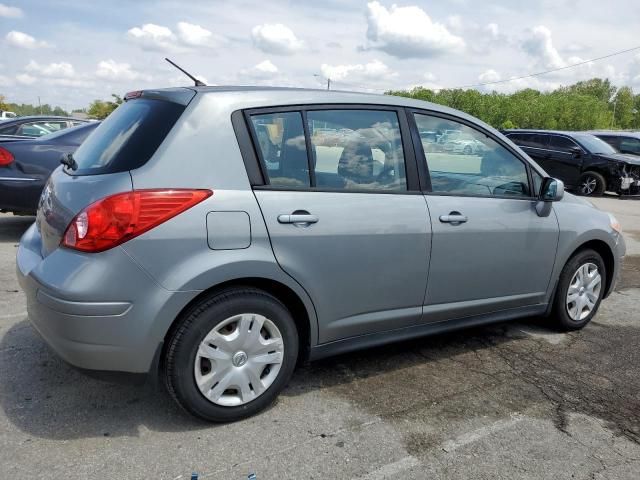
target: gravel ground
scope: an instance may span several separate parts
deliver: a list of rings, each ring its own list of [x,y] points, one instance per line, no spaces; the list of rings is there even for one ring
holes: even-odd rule
[[[68,479],[72,478],[187,479],[194,470],[203,478],[240,479],[255,471],[258,479],[345,478],[388,479],[433,478],[462,479],[636,479],[640,477],[640,313],[640,202],[607,197],[594,200],[600,208],[613,212],[623,224],[629,249],[622,282],[585,330],[563,335],[547,329],[540,321],[511,322],[392,345],[322,361],[298,369],[292,381],[273,408],[249,420],[227,425],[210,425],[192,419],[175,407],[166,393],[143,386],[111,384],[88,378],[58,360],[27,324],[24,298],[16,282],[14,257],[18,238],[34,219],[0,215],[0,479]]]

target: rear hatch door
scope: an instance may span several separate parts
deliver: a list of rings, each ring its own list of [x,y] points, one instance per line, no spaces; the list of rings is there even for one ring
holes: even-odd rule
[[[41,237],[41,253],[44,258],[59,246],[68,225],[78,213],[92,203],[109,195],[133,190],[130,171],[144,165],[154,154],[196,93],[192,90],[183,88],[135,92],[97,127],[72,155],[78,167],[59,166],[53,173],[40,198],[36,221]]]

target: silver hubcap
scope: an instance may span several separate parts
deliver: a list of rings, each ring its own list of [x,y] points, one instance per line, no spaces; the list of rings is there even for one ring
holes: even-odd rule
[[[597,181],[595,178],[591,177],[586,177],[583,182],[581,188],[581,192],[586,195],[588,195],[592,194],[595,190],[597,185]]]
[[[566,297],[566,303],[567,311],[571,319],[575,321],[580,321],[587,317],[594,309],[601,293],[602,280],[597,265],[591,263],[587,263],[578,268],[571,280]]]
[[[200,391],[209,401],[222,406],[235,406],[245,404],[253,400],[265,392],[275,380],[281,368],[284,356],[284,345],[281,333],[274,323],[262,315],[247,313],[228,318],[219,324],[206,335],[200,344],[195,359],[194,370],[196,383]]]

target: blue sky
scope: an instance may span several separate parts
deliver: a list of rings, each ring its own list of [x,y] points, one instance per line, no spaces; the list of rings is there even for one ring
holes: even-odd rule
[[[330,76],[336,89],[379,91],[423,85],[431,88],[454,87],[504,79],[568,65],[640,45],[637,34],[640,2],[580,0],[500,1],[444,0],[433,2],[418,0],[384,1],[309,1],[253,0],[190,2],[140,0],[95,2],[75,0],[0,0],[0,92],[10,101],[36,103],[39,95],[44,102],[70,108],[86,106],[91,100],[142,88],[184,85],[189,82],[162,60],[166,55],[212,84],[260,84],[320,87]],[[640,51],[542,76],[491,86],[502,92],[528,87],[548,89],[595,76],[608,77],[615,83],[640,87]]]

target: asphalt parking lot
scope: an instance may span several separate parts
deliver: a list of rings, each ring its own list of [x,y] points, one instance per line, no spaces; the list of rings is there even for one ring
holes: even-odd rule
[[[459,479],[638,479],[640,473],[640,202],[607,197],[593,202],[616,215],[625,229],[628,251],[621,285],[602,306],[595,320],[584,331],[559,335],[536,320],[513,322],[427,338],[338,357],[299,368],[277,403],[263,414],[231,425],[208,425],[181,413],[165,392],[142,386],[111,384],[83,376],[54,356],[27,323],[24,298],[15,279],[14,258],[18,238],[34,219],[0,214],[0,479],[67,479],[72,478],[189,479],[192,471],[207,479],[241,479],[254,472],[258,479],[348,478],[383,479],[436,478]]]

